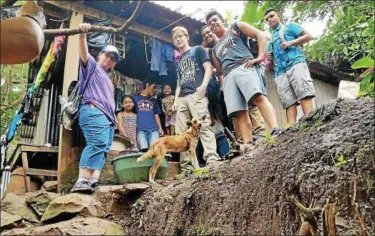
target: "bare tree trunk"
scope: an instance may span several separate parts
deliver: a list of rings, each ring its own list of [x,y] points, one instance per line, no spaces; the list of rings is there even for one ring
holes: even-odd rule
[[[136,8],[133,13],[127,21],[119,28],[100,26],[92,26],[89,32],[102,32],[113,33],[117,34],[118,33],[123,34],[129,27],[139,14],[142,8],[146,1],[144,0],[140,0],[137,4]],[[44,33],[46,38],[49,38],[61,35],[69,36],[72,35],[83,33],[80,29],[46,29],[48,30],[43,30]]]
[[[7,88],[6,95],[4,100],[4,104],[7,105],[8,105],[10,100],[11,100],[12,89],[13,85],[13,75],[14,65],[10,65],[9,76],[7,82]]]

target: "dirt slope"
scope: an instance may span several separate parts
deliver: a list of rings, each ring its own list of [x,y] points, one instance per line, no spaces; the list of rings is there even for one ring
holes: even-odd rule
[[[274,144],[271,139],[262,143],[250,155],[223,162],[220,166],[207,176],[191,177],[186,180],[174,182],[166,186],[159,186],[148,190],[132,207],[131,214],[125,214],[124,218],[126,234],[150,235],[161,234],[231,234],[288,234],[297,234],[301,221],[298,209],[287,200],[287,196],[296,196],[302,204],[308,207],[314,198],[314,207],[323,207],[328,198],[332,202],[336,201],[340,207],[336,219],[337,229],[340,234],[360,234],[360,225],[355,219],[352,203],[354,177],[356,181],[356,202],[368,234],[374,234],[375,220],[375,187],[374,144],[374,102],[369,99],[352,101],[339,101],[320,113],[316,113],[314,117],[320,116],[319,121],[304,121],[297,127],[291,127],[278,137]]]

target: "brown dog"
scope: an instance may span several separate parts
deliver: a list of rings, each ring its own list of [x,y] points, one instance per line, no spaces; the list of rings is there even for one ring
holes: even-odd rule
[[[160,138],[152,143],[148,151],[136,160],[139,162],[145,160],[154,156],[155,160],[154,163],[149,172],[149,182],[155,184],[154,179],[161,162],[165,156],[167,152],[184,152],[189,151],[191,160],[193,167],[198,169],[199,166],[196,154],[196,147],[198,139],[199,134],[202,124],[206,117],[206,115],[200,117],[194,117],[191,121],[191,127],[185,132],[178,135],[171,136],[167,136]]]

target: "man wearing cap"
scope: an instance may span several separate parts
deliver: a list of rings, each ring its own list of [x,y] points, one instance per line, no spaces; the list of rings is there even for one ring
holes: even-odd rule
[[[71,192],[85,192],[92,193],[94,188],[97,184],[102,170],[104,166],[105,160],[113,141],[114,129],[116,122],[114,92],[114,86],[108,74],[114,67],[119,58],[118,50],[113,46],[109,45],[103,48],[99,55],[97,61],[89,54],[87,45],[86,34],[91,28],[90,24],[84,23],[79,25],[80,30],[85,33],[80,34],[79,39],[80,67],[79,77],[80,85],[80,91],[88,83],[83,95],[79,111],[79,124],[84,134],[85,138],[87,144],[82,153],[79,165],[79,178],[71,190]]]

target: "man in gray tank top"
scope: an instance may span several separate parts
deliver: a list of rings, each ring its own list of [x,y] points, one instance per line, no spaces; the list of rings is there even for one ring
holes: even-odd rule
[[[258,108],[256,106],[254,107],[249,108],[249,113],[253,131],[252,132],[253,135],[257,135],[264,136],[265,128],[265,122]],[[207,46],[209,48],[205,49],[208,51],[210,58],[212,64],[214,64],[212,57],[212,52],[213,48],[215,45],[219,40],[219,38],[212,32],[208,26],[209,25],[205,25],[201,28],[200,32],[204,42]],[[235,129],[238,126],[234,124]],[[241,133],[237,131],[236,129],[236,132]],[[235,122],[235,120],[232,121]]]
[[[272,130],[271,134],[275,135],[279,133],[278,125],[274,108],[266,96],[266,90],[263,82],[261,73],[257,65],[265,59],[266,45],[266,37],[264,33],[244,22],[240,22],[236,23],[239,31],[248,37],[257,39],[259,51],[257,58],[254,58],[248,47],[243,41],[239,34],[235,32],[232,28],[226,29],[222,15],[215,11],[211,11],[206,17],[206,21],[212,32],[218,36],[219,40],[215,45],[213,51],[213,61],[219,75],[219,80],[222,80],[225,101],[228,115],[236,115],[244,144],[241,149],[245,152],[249,151],[251,147],[248,143],[252,142],[252,125],[248,113],[248,103],[259,108],[262,115]]]

